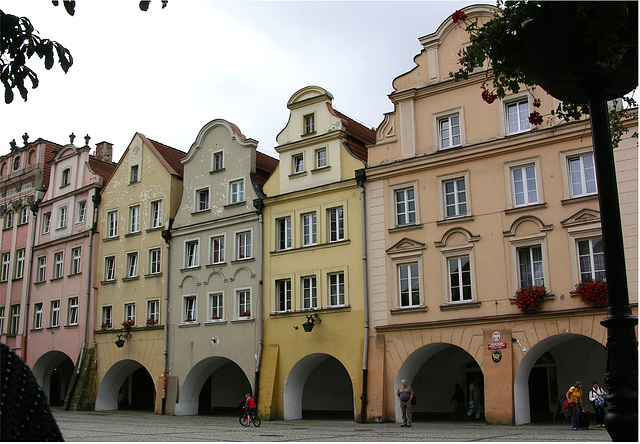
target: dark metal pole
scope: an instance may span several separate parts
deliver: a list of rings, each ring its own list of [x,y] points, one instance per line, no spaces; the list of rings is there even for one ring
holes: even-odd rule
[[[621,219],[613,151],[612,147],[607,104],[604,87],[597,86],[588,91],[591,127],[598,187],[602,235],[604,246],[609,304],[607,316],[601,323],[608,330],[607,343],[608,356],[605,383],[608,389],[607,401],[608,405],[605,421],[606,428],[613,441],[638,441],[638,398],[637,394],[638,380],[638,345],[635,330],[638,320],[631,312],[629,301]]]

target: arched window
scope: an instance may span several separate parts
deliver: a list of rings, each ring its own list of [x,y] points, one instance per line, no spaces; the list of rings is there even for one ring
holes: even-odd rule
[[[16,156],[14,159],[13,166],[13,170],[15,171],[19,169],[20,167],[20,156]]]

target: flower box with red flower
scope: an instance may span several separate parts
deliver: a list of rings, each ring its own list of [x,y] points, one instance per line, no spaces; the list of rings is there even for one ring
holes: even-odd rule
[[[546,290],[544,286],[532,286],[530,287],[524,287],[515,292],[515,301],[516,305],[519,310],[524,313],[534,313],[540,310],[541,304],[546,294]]]
[[[153,327],[158,325],[159,324],[159,320],[157,319],[149,318],[148,320],[147,318],[146,325],[148,327]]]
[[[129,330],[135,326],[135,321],[132,319],[128,320],[126,320],[121,323],[122,326],[124,330],[128,332]]]
[[[594,280],[590,278],[589,279],[582,281],[575,286],[576,292],[580,297],[583,302],[590,304],[596,307],[602,307],[607,305],[608,301],[607,283],[601,279]]]
[[[251,315],[251,313],[247,311],[240,313],[240,317],[250,317]]]
[[[101,330],[108,330],[112,328],[112,323],[108,322],[102,322],[101,325]]]

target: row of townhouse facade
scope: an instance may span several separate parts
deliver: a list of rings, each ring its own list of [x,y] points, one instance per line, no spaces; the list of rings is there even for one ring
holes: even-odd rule
[[[573,289],[580,281],[605,277],[595,168],[588,121],[561,123],[550,119],[537,128],[527,120],[534,99],[527,91],[486,105],[479,95],[489,67],[481,67],[467,80],[453,83],[448,73],[456,70],[458,53],[469,41],[465,30],[447,19],[435,32],[419,39],[424,49],[415,58],[416,68],[396,78],[389,96],[394,108],[374,131],[333,108],[333,95],[313,85],[295,92],[288,101],[289,121],[276,138],[279,161],[256,150],[258,142],[243,135],[237,125],[219,118],[204,125],[188,150],[180,151],[136,133],[118,163],[111,162],[111,144],[102,141],[91,156],[87,137],[83,148],[27,139],[0,160],[0,212],[3,218],[0,282],[0,332],[2,341],[24,357],[53,404],[102,410],[146,408],[164,414],[187,415],[235,412],[247,391],[255,394],[260,415],[268,419],[296,419],[321,415],[373,421],[401,421],[400,407],[394,393],[403,378],[416,392],[415,419],[451,414],[455,383],[465,387],[477,379],[483,394],[480,411],[490,423],[521,424],[556,415],[564,393],[574,380],[604,380],[606,331],[600,324],[607,310],[582,303]],[[637,316],[637,140],[625,135],[615,153],[631,305]],[[513,303],[516,290],[533,285],[543,285],[548,293],[538,314],[522,314]],[[496,8],[478,5],[463,9],[471,19],[488,20]],[[554,108],[558,101],[537,89],[542,110]],[[631,132],[637,131],[637,117],[624,122]]]

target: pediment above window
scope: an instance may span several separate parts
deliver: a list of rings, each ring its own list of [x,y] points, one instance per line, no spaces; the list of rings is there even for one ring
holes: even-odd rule
[[[387,250],[387,254],[392,254],[408,252],[426,250],[426,244],[406,238],[404,238],[398,242]]]
[[[594,210],[585,208],[579,211],[567,219],[561,222],[561,227],[565,228],[578,225],[583,225],[593,223],[600,223],[600,213]]]

